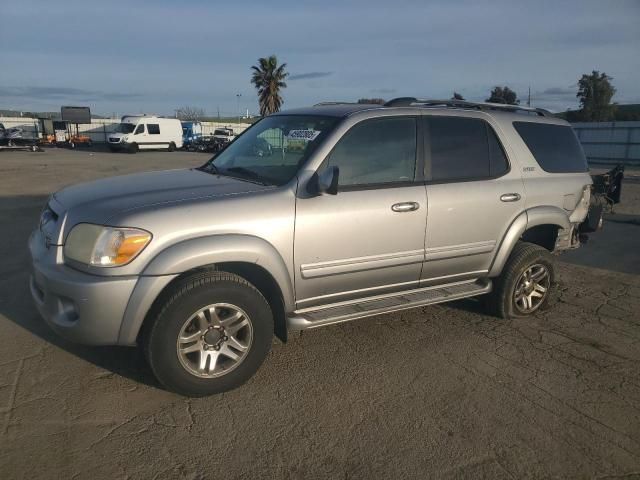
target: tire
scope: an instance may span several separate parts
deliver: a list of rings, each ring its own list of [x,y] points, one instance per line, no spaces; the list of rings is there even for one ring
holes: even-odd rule
[[[210,271],[190,276],[176,284],[163,298],[149,319],[152,323],[143,327],[143,346],[148,363],[159,382],[169,390],[190,397],[199,397],[223,392],[236,388],[244,383],[258,370],[270,350],[274,329],[273,316],[268,303],[259,291],[242,277],[225,272]],[[211,307],[221,322],[217,323],[210,314]],[[198,312],[204,312],[204,326],[200,321]],[[239,320],[228,320],[235,315],[239,315]],[[240,358],[235,360],[227,356],[233,354]],[[246,323],[248,323],[235,332],[238,325]],[[214,339],[207,338],[211,333]],[[204,368],[202,362],[204,356]]]
[[[132,143],[130,146],[128,151],[133,154],[137,153],[139,150],[138,144],[136,143]]]
[[[548,250],[535,244],[524,242],[518,242],[514,248],[505,265],[501,274],[494,282],[494,290],[485,297],[485,304],[489,313],[504,319],[529,317],[542,309],[548,304],[551,291],[555,284],[555,268],[553,258]]]
[[[176,146],[174,142],[172,142],[169,144],[168,151],[171,152],[172,152],[176,150]]]
[[[115,148],[110,146],[109,149],[109,151],[112,153],[114,153],[118,150]]]

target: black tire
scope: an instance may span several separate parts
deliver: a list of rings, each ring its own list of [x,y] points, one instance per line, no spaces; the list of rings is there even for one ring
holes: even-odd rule
[[[144,326],[143,337],[143,346],[147,360],[156,377],[167,389],[186,396],[195,397],[204,396],[223,392],[236,388],[248,380],[258,370],[270,350],[274,329],[273,316],[268,303],[259,291],[243,278],[233,274],[217,271],[210,271],[190,276],[179,282],[165,295],[149,319],[152,323]],[[237,306],[246,312],[253,329],[253,338],[245,357],[234,369],[215,378],[201,378],[191,373],[182,364],[177,351],[178,336],[186,321],[198,310],[214,303],[225,303]]]
[[[171,152],[172,152],[176,150],[176,146],[174,142],[172,142],[169,144],[168,151]]]
[[[117,152],[117,149],[113,147],[110,146],[109,149],[110,152],[113,153]]]
[[[139,150],[138,144],[136,143],[132,143],[130,146],[128,151],[133,154],[137,153]]]
[[[549,251],[538,245],[526,242],[518,242],[514,248],[506,263],[500,276],[494,280],[494,287],[492,292],[485,297],[485,304],[488,312],[498,317],[506,319],[527,317],[545,308],[551,295],[551,290],[555,284],[555,268],[553,258]],[[524,312],[516,303],[515,296],[517,287],[521,278],[528,269],[537,265],[546,268],[548,277],[548,285],[543,297],[531,312]]]

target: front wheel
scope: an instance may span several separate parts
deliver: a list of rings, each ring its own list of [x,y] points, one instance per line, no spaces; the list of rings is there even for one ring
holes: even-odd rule
[[[159,381],[170,390],[186,396],[203,396],[223,392],[238,387],[246,381],[257,371],[270,350],[273,333],[273,317],[268,303],[258,290],[241,277],[226,272],[210,271],[189,277],[174,286],[158,309],[157,317],[148,319],[154,322],[144,329],[143,340],[147,360]]]
[[[176,150],[176,146],[174,142],[171,142],[168,147],[168,151],[171,152],[175,151]]]
[[[503,269],[502,273],[494,283],[494,290],[486,298],[486,304],[490,313],[502,318],[511,318],[526,317],[532,315],[541,309],[548,303],[551,290],[554,285],[555,269],[553,259],[549,251],[537,245],[526,242],[518,242],[512,252]]]

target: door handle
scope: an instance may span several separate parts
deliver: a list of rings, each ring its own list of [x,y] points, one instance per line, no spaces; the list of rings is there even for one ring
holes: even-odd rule
[[[503,202],[513,202],[517,201],[521,199],[521,195],[517,193],[507,193],[502,195],[501,194],[500,200]]]
[[[397,203],[391,206],[392,211],[401,213],[402,212],[416,211],[419,207],[419,203],[415,202],[400,202],[402,203]]]

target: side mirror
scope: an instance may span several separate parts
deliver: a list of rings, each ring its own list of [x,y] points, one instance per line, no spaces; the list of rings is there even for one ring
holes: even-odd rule
[[[335,166],[332,166],[327,168],[320,173],[316,173],[314,176],[315,190],[316,194],[326,194],[335,195],[338,193],[339,167]]]

